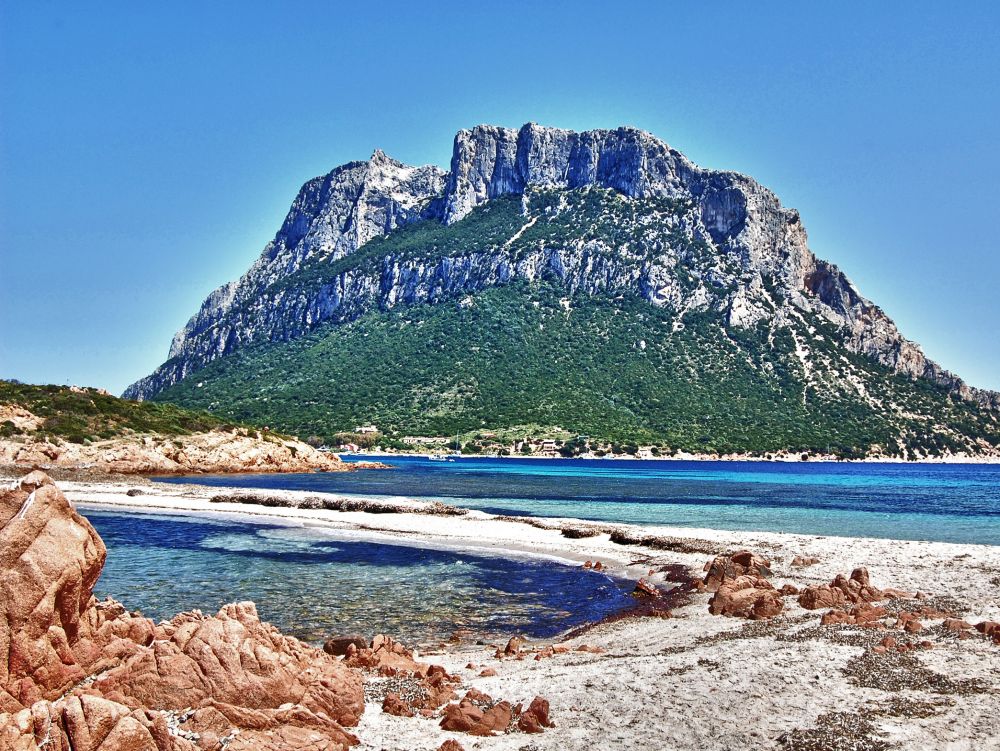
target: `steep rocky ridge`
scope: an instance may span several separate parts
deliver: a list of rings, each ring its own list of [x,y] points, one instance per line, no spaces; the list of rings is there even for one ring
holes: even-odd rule
[[[213,291],[185,327],[175,334],[168,357],[180,360],[174,372],[179,379],[198,366],[198,359],[187,363],[187,356],[201,345],[200,340],[209,340],[207,359],[224,354],[238,344],[237,331],[219,325],[234,309],[258,296],[270,285],[299,269],[304,262],[315,259],[334,261],[352,252],[373,238],[381,236],[407,223],[438,214],[439,210],[429,202],[443,190],[445,173],[433,166],[408,167],[376,150],[368,161],[347,163],[324,176],[310,180],[300,189],[279,231],[250,269],[239,279]],[[144,390],[133,387],[128,393]]]
[[[572,294],[637,292],[651,304],[678,314],[709,310],[722,314],[728,328],[776,327],[804,313],[818,315],[838,327],[846,348],[907,376],[929,380],[987,408],[1000,409],[1000,394],[971,388],[924,356],[918,345],[904,338],[883,310],[862,296],[837,266],[816,258],[808,249],[806,232],[796,211],[782,206],[774,194],[745,175],[702,169],[649,133],[630,128],[579,133],[528,124],[517,130],[484,125],[457,133],[449,174],[432,167],[408,168],[377,152],[369,162],[349,164],[304,185],[279,233],[242,280],[215,291],[172,343],[169,361],[125,391],[128,398],[149,398],[220,357],[250,345],[294,339],[324,323],[351,321],[371,311],[469,294],[516,279],[556,278]],[[497,225],[489,215],[507,197],[505,220]],[[515,217],[508,209],[522,197]]]

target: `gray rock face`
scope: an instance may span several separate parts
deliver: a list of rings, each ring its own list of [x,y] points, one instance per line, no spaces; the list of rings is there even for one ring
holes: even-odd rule
[[[459,220],[479,204],[502,195],[522,193],[528,186],[571,189],[594,185],[609,188],[631,197],[680,196],[687,193],[686,183],[692,175],[705,174],[682,155],[648,133],[635,129],[598,130],[580,133],[528,124],[518,130],[486,126],[460,131],[455,139],[443,219],[447,224]]]
[[[375,237],[379,237],[407,223],[438,212],[430,203],[444,189],[445,173],[433,166],[415,168],[404,165],[376,150],[369,161],[349,163],[305,184],[299,192],[278,233],[243,277],[212,292],[186,326],[174,336],[169,353],[170,358],[184,357],[194,350],[205,350],[204,344],[195,340],[202,334],[215,328],[236,308],[252,303],[271,285],[301,268],[303,263],[318,258],[336,261]],[[239,336],[231,331],[225,338],[213,337],[216,357],[228,352]]]
[[[702,169],[652,135],[629,127],[580,133],[528,124],[517,130],[485,125],[457,133],[448,174],[432,166],[410,168],[376,151],[369,161],[350,163],[304,185],[277,235],[242,279],[215,290],[172,342],[168,362],[124,392],[130,398],[148,398],[219,357],[253,343],[293,339],[323,323],[349,321],[373,309],[436,301],[519,279],[558,278],[570,294],[638,292],[652,304],[678,310],[713,308],[725,314],[728,326],[745,327],[810,310],[841,328],[847,348],[912,377],[927,378],[991,409],[1000,409],[1000,394],[973,389],[925,357],[918,346],[904,338],[883,311],[863,296],[837,267],[812,255],[797,211],[782,207],[775,194],[744,175]],[[499,249],[430,260],[383,257],[377,271],[354,268],[319,286],[296,288],[294,284],[278,284],[307,264],[338,261],[370,241],[407,224],[425,220],[454,224],[491,199],[543,189],[570,190],[593,186],[610,189],[632,199],[670,198],[685,201],[690,208],[672,229],[707,245],[713,255],[693,290],[679,283],[677,265],[689,263],[666,238],[652,240],[659,253],[653,260],[630,258],[628,248],[581,240],[557,248],[543,244],[515,254]]]

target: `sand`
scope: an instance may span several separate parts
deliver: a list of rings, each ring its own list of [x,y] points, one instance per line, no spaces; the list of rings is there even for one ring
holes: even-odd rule
[[[925,632],[915,636],[888,631],[902,641],[930,640],[934,648],[878,656],[865,651],[888,633],[854,626],[818,626],[822,611],[806,611],[788,597],[783,615],[769,621],[751,622],[708,614],[708,594],[695,594],[669,618],[633,618],[600,624],[562,643],[574,650],[580,643],[604,647],[602,655],[572,651],[539,661],[493,658],[494,647],[461,645],[421,656],[463,676],[465,685],[517,703],[541,694],[550,701],[556,726],[539,735],[513,733],[484,739],[442,731],[434,719],[393,717],[383,713],[377,700],[369,704],[357,730],[362,749],[437,749],[446,738],[456,738],[466,749],[502,750],[559,749],[731,749],[754,748],[817,749],[1000,749],[1000,649],[979,636],[960,641],[936,620],[924,620]],[[992,546],[661,527],[630,528],[638,534],[674,538],[673,551],[612,543],[607,533],[583,539],[564,538],[559,528],[587,526],[587,521],[545,519],[542,528],[473,511],[462,517],[287,509],[209,502],[211,497],[234,489],[151,483],[138,479],[132,482],[59,482],[69,498],[82,509],[112,507],[189,514],[228,514],[328,528],[336,534],[394,543],[444,547],[504,555],[541,556],[577,565],[586,560],[601,560],[614,575],[635,579],[652,569],[680,563],[697,576],[712,555],[746,548],[771,559],[775,586],[827,583],[836,575],[866,565],[873,585],[927,593],[931,601],[891,601],[891,608],[933,603],[972,623],[1000,619],[1000,547]],[[241,492],[293,498],[323,494],[270,490]],[[789,565],[795,555],[818,557],[821,562],[803,569]],[[497,670],[497,677],[477,677],[484,666]],[[142,495],[126,496],[129,487],[141,490]],[[404,502],[415,509],[427,504]]]

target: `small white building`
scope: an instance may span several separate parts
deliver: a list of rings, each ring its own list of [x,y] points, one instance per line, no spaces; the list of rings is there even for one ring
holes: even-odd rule
[[[372,425],[368,425],[366,426],[357,426],[354,432],[364,435],[365,434],[373,434],[379,432],[376,426]]]

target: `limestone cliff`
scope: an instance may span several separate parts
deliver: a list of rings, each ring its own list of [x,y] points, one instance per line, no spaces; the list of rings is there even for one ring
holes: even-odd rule
[[[782,206],[776,195],[744,174],[702,169],[662,141],[636,128],[574,132],[528,124],[518,130],[482,125],[456,134],[449,173],[431,167],[408,168],[377,151],[369,161],[345,165],[304,185],[277,235],[242,279],[214,291],[173,341],[167,363],[126,390],[127,398],[147,399],[215,360],[247,345],[298,338],[325,321],[347,322],[371,310],[444,299],[521,279],[557,278],[571,294],[636,291],[653,305],[683,312],[702,309],[722,312],[730,327],[749,327],[814,312],[840,328],[846,348],[911,377],[928,379],[986,407],[1000,409],[999,394],[971,388],[924,356],[919,346],[903,337],[890,317],[861,294],[837,267],[812,255],[798,212]],[[475,243],[443,255],[431,245],[423,253],[387,254],[352,265],[349,257],[383,237],[420,222],[456,226],[504,196],[523,196],[522,222],[496,243]],[[566,198],[553,205],[536,197],[600,189],[614,192],[632,207],[624,220],[634,235],[623,241],[577,233],[549,236],[526,246],[526,229],[565,210]]]

